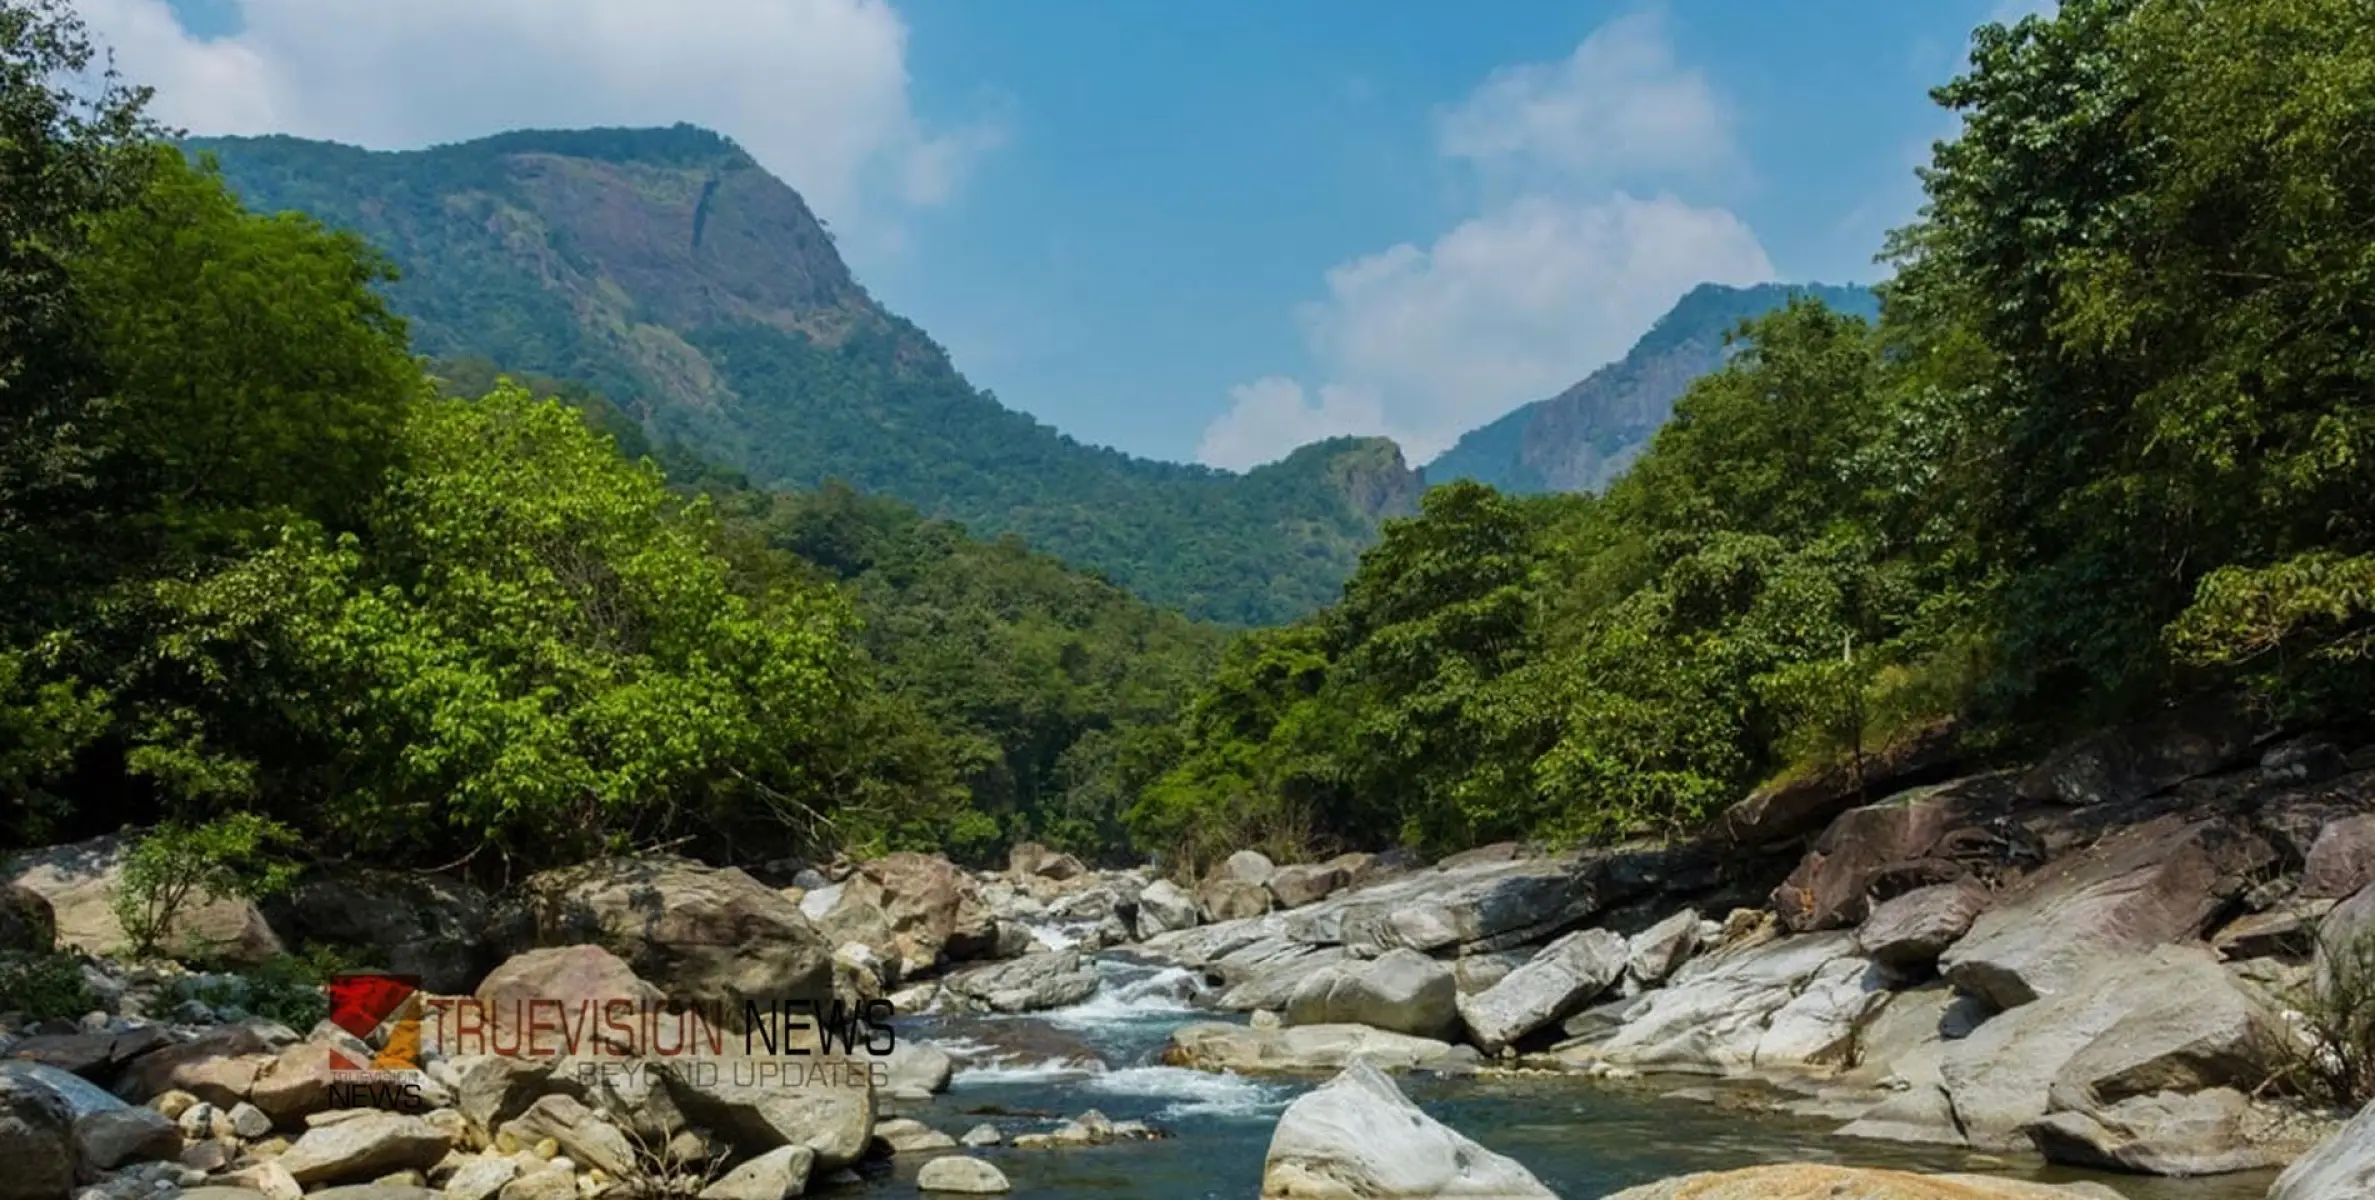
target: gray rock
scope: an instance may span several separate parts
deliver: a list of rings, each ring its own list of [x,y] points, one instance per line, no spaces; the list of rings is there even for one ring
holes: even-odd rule
[[[1199,915],[1195,897],[1167,879],[1159,879],[1148,885],[1139,895],[1136,920],[1136,933],[1141,941],[1169,932],[1191,929],[1198,924]]]
[[[1529,1034],[1567,1015],[1596,998],[1626,970],[1628,950],[1624,938],[1604,929],[1591,929],[1562,937],[1484,992],[1457,998],[1457,1011],[1469,1030],[1472,1042],[1489,1055]]]
[[[804,1146],[782,1146],[751,1159],[732,1170],[699,1193],[699,1200],[778,1200],[803,1194],[815,1161],[815,1152]]]
[[[1268,879],[1267,884],[1280,909],[1291,909],[1317,902],[1344,886],[1348,877],[1345,868],[1334,864],[1308,864],[1281,867]]]
[[[972,1148],[978,1148],[997,1145],[1003,1141],[1003,1136],[996,1126],[985,1122],[978,1124],[966,1132],[959,1140],[962,1145]]]
[[[2020,791],[2024,799],[2049,800],[2072,805],[2116,804],[2141,799],[2173,785],[2247,761],[2254,742],[2255,726],[2240,696],[2216,695],[2197,699],[2134,722],[2089,735],[2054,752],[2020,779]]]
[[[2306,900],[2346,898],[2375,882],[2375,813],[2345,817],[2323,825],[2307,853],[2298,895]]]
[[[498,1132],[509,1133],[522,1145],[533,1145],[550,1137],[572,1161],[604,1170],[615,1178],[628,1174],[637,1163],[633,1144],[623,1132],[571,1096],[556,1094],[542,1096]]]
[[[1876,961],[1901,966],[1922,966],[1933,962],[1966,933],[1992,900],[1986,888],[1972,880],[1960,880],[1916,889],[1875,905],[1856,935],[1860,948]]]
[[[1339,947],[1313,948],[1289,944],[1287,953],[1262,958],[1258,965],[1224,959],[1214,967],[1230,985],[1215,1003],[1222,1009],[1232,1011],[1284,1010],[1295,990],[1317,971],[1348,962],[1349,956]]]
[[[2111,1106],[2087,1112],[2067,1111],[2052,1113],[2028,1126],[2025,1131],[2041,1155],[2053,1162],[2094,1169],[2174,1176],[2200,1176],[2263,1169],[2282,1161],[2278,1151],[2254,1143],[2246,1131],[2253,1116],[2248,1098],[2231,1088],[2220,1088],[2189,1094],[2169,1092],[2133,1096]]]
[[[2049,865],[2002,895],[1940,959],[1942,971],[1956,986],[1982,996],[2000,1008],[2011,1008],[2066,988],[2107,957],[2195,939],[2248,873],[2272,859],[2272,850],[2256,837],[2237,833],[2214,821],[2191,821],[2172,815],[2114,832],[2072,859]]]
[[[721,1005],[727,1014],[737,1014],[747,999],[770,1005],[793,998],[825,1002],[833,997],[832,947],[794,903],[735,868],[718,869],[675,858],[615,858],[535,875],[523,886],[526,944],[514,949],[597,943],[626,963],[637,977],[659,986],[672,998]]]
[[[1216,922],[1246,919],[1260,916],[1269,911],[1273,898],[1266,884],[1223,875],[1205,881],[1198,889],[1199,905],[1205,919]]]
[[[24,1075],[0,1075],[0,1162],[9,1165],[0,1175],[0,1200],[63,1200],[73,1192],[81,1156],[75,1136],[73,1110],[62,1096]]]
[[[511,1157],[491,1154],[472,1156],[464,1160],[447,1179],[443,1188],[445,1200],[489,1200],[496,1195],[519,1174],[519,1164]],[[780,1200],[779,1196],[768,1200]]]
[[[110,1171],[126,1163],[169,1160],[177,1156],[182,1150],[182,1133],[174,1122],[151,1108],[127,1106],[112,1110],[91,1113],[74,1121],[74,1136],[85,1164]]]
[[[1465,956],[1455,959],[1451,964],[1459,994],[1464,997],[1485,991],[1502,980],[1533,957],[1532,950],[1514,950]]]
[[[1366,962],[1340,964],[1314,973],[1290,998],[1285,1016],[1287,1025],[1339,1024],[1352,1023],[1422,1037],[1439,1037],[1451,1030],[1459,1017],[1456,983],[1448,966],[1413,950],[1398,949]]]
[[[1214,878],[1222,878],[1257,884],[1267,884],[1277,870],[1271,859],[1255,850],[1245,849],[1231,854],[1214,872]]]
[[[898,1042],[885,1060],[889,1088],[894,1091],[906,1089],[934,1093],[946,1091],[953,1076],[954,1060],[946,1051],[930,1043],[910,1040]]]
[[[1655,985],[1663,982],[1688,959],[1698,946],[1699,913],[1694,909],[1685,908],[1660,921],[1633,937],[1628,944],[1626,970],[1637,982],[1646,985]]]
[[[1516,1161],[1494,1153],[1430,1117],[1402,1095],[1390,1080],[1367,1061],[1358,1061],[1323,1086],[1297,1099],[1280,1118],[1263,1164],[1263,1197],[1340,1196],[1355,1197],[1484,1196],[1508,1198],[1556,1196]]]
[[[920,1191],[978,1195],[1000,1194],[1011,1190],[1011,1185],[997,1167],[984,1160],[958,1155],[949,1155],[926,1162],[916,1177],[916,1186]]]
[[[490,1136],[500,1125],[522,1114],[543,1090],[553,1070],[552,1061],[507,1055],[479,1054],[451,1060],[451,1083],[456,1107],[473,1127]]]
[[[715,1057],[716,1071],[674,1071],[663,1076],[667,1093],[690,1122],[728,1139],[744,1154],[759,1154],[786,1145],[804,1145],[816,1152],[816,1166],[828,1171],[859,1162],[868,1148],[876,1115],[874,1091],[870,1083],[870,1061],[864,1057],[786,1057],[770,1058]]]
[[[404,1170],[426,1170],[441,1161],[451,1147],[447,1136],[422,1118],[398,1113],[370,1111],[346,1120],[309,1129],[277,1160],[299,1184],[307,1185],[373,1178]]]
[[[873,1132],[874,1140],[893,1154],[925,1152],[950,1149],[957,1145],[956,1139],[913,1118],[896,1118],[877,1122]]]
[[[1885,999],[1885,990],[1846,932],[1831,932],[1732,945],[1689,961],[1663,988],[1642,994],[1622,1015],[1622,1024],[1606,1039],[1563,1046],[1555,1054],[1566,1062],[1723,1074],[1762,1068],[1802,1067],[1851,1045],[1855,1023]],[[1789,1008],[1787,1022],[1776,1021]]]
[[[1101,982],[1093,969],[1084,966],[1077,950],[1030,953],[1014,960],[968,968],[944,979],[945,989],[993,1012],[1010,1013],[1042,1011],[1077,1003],[1094,994]]]
[[[1085,874],[1087,869],[1078,858],[1070,854],[1058,852],[1036,842],[1024,842],[1011,847],[1008,856],[1008,874],[1016,876],[1034,876],[1057,881],[1071,880]]]
[[[2375,1195],[2375,1103],[2370,1103],[2338,1132],[2293,1162],[2279,1177],[2268,1193],[2267,1200],[2328,1200]]]
[[[1174,1030],[1163,1058],[1167,1064],[1217,1072],[1262,1073],[1308,1073],[1341,1070],[1357,1057],[1366,1057],[1385,1069],[1438,1068],[1475,1060],[1474,1049],[1360,1025],[1308,1025],[1265,1029],[1226,1023],[1193,1023]]]

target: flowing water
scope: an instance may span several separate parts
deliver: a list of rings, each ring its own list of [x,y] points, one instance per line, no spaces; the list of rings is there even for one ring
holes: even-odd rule
[[[1191,973],[1100,956],[1101,992],[1075,1007],[1031,1016],[903,1018],[901,1037],[932,1040],[959,1058],[953,1086],[930,1104],[891,1107],[957,1136],[986,1121],[1012,1139],[1093,1108],[1116,1120],[1143,1120],[1171,1135],[1161,1140],[1058,1149],[1019,1150],[1005,1145],[970,1152],[996,1163],[1025,1198],[1143,1197],[1147,1200],[1250,1200],[1258,1194],[1263,1157],[1279,1113],[1314,1082],[1250,1078],[1163,1066],[1156,1061],[1171,1029],[1188,1021],[1226,1019],[1206,1008]],[[1747,1093],[1718,1089],[1710,1104],[1706,1079],[1606,1081],[1544,1076],[1451,1078],[1411,1075],[1397,1081],[1423,1109],[1482,1144],[1516,1159],[1565,1198],[1587,1200],[1669,1175],[1779,1161],[1821,1161],[1933,1171],[1975,1171],[2051,1180],[2096,1178],[2133,1200],[2259,1200],[2271,1180],[2267,1173],[2188,1181],[2096,1176],[2045,1169],[2031,1160],[1830,1137],[1837,1122],[1810,1122],[1751,1110]],[[926,1156],[908,1156],[871,1167],[865,1184],[819,1193],[864,1198],[917,1196],[911,1180]]]

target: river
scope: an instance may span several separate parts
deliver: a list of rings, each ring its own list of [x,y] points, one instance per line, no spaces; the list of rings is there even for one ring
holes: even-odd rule
[[[1093,1108],[1116,1120],[1142,1119],[1171,1135],[1166,1139],[1081,1148],[1020,1150],[1003,1145],[972,1152],[997,1164],[1024,1198],[1134,1197],[1149,1200],[1249,1200],[1258,1195],[1263,1158],[1277,1117],[1298,1093],[1317,1082],[1221,1075],[1158,1065],[1169,1031],[1185,1022],[1231,1018],[1206,1008],[1190,973],[1106,955],[1097,960],[1105,984],[1096,996],[1072,1008],[1024,1017],[903,1017],[900,1036],[932,1040],[958,1056],[952,1088],[928,1105],[890,1105],[885,1112],[913,1116],[956,1136],[985,1121],[1011,1138]],[[1710,1081],[1693,1077],[1616,1082],[1565,1077],[1487,1075],[1468,1079],[1402,1076],[1403,1090],[1432,1115],[1486,1146],[1520,1161],[1563,1197],[1586,1200],[1670,1175],[1780,1161],[1819,1161],[1931,1171],[1977,1171],[2044,1180],[2096,1179],[2133,1200],[2260,1200],[2273,1177],[2265,1173],[2186,1181],[2049,1170],[2031,1160],[1830,1137],[1837,1122],[1810,1122],[1751,1109],[1745,1092],[1717,1089],[1718,1102],[1675,1095],[1687,1089],[1705,1097]],[[862,1186],[813,1189],[813,1194],[871,1198],[919,1196],[911,1181],[926,1156],[909,1155],[874,1169]]]

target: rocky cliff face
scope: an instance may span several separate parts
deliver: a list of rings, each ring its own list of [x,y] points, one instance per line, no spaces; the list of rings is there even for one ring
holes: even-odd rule
[[[1705,283],[1687,294],[1621,359],[1602,368],[1554,397],[1528,404],[1467,435],[1425,469],[1436,483],[1462,476],[1515,492],[1596,491],[1618,475],[1640,454],[1694,380],[1720,367],[1727,357],[1726,338],[1740,322],[1783,305],[1792,294],[1809,294],[1840,310],[1870,316],[1877,314],[1877,298],[1866,288],[1768,284],[1742,288]]]

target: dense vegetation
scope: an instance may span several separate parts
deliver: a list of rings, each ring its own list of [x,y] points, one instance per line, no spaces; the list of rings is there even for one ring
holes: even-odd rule
[[[1512,500],[1472,484],[1436,488],[1418,519],[1390,525],[1332,611],[1238,643],[1184,719],[1184,752],[1132,813],[1140,838],[1206,855],[1243,840],[1371,842],[1387,830],[1436,847],[1512,835],[1599,837],[1689,828],[1762,777],[1842,763],[1948,718],[1983,752],[2068,732],[2201,687],[2241,683],[2292,718],[2367,722],[2375,603],[2375,408],[2375,161],[2357,150],[2375,120],[2375,10],[2349,0],[2065,0],[2055,15],[1977,31],[1969,72],[1935,93],[1965,124],[1922,174],[1929,204],[1889,247],[1897,272],[1876,325],[1803,299],[1748,326],[1745,352],[1690,390],[1643,458],[1600,499]]]
[[[1409,512],[1418,485],[1389,441],[1344,438],[1304,448],[1243,476],[1086,447],[972,387],[921,329],[883,310],[851,278],[826,232],[798,196],[723,137],[683,125],[674,129],[523,132],[411,153],[379,153],[286,137],[194,140],[188,147],[217,158],[231,187],[258,211],[298,210],[367,238],[403,270],[385,293],[423,353],[576,381],[615,399],[660,443],[679,443],[768,487],[812,489],[837,479],[992,535],[1006,533],[1199,619],[1253,625],[1301,616],[1331,600],[1383,516]]]
[[[1469,479],[1517,494],[1603,490],[1643,452],[1689,385],[1723,364],[1734,332],[1744,320],[1764,315],[1798,295],[1812,297],[1841,312],[1876,318],[1879,298],[1871,289],[1853,286],[1762,284],[1739,288],[1709,283],[1690,290],[1618,360],[1600,368],[1556,396],[1526,404],[1469,433],[1424,468],[1429,482]]]
[[[584,387],[545,385],[547,400],[468,362],[428,372],[377,291],[391,271],[362,241],[298,215],[254,215],[142,116],[145,92],[71,77],[94,61],[70,9],[48,1],[0,4],[0,211],[9,223],[0,308],[0,515],[0,836],[13,843],[163,818],[203,839],[269,827],[321,858],[469,862],[490,873],[632,845],[686,844],[739,859],[915,844],[989,855],[1012,837],[1043,836],[1090,853],[1118,849],[1132,727],[1159,729],[1217,649],[1218,634],[1007,541],[987,545],[894,503],[831,487],[813,495],[765,494],[669,445],[654,454],[637,423]]]

